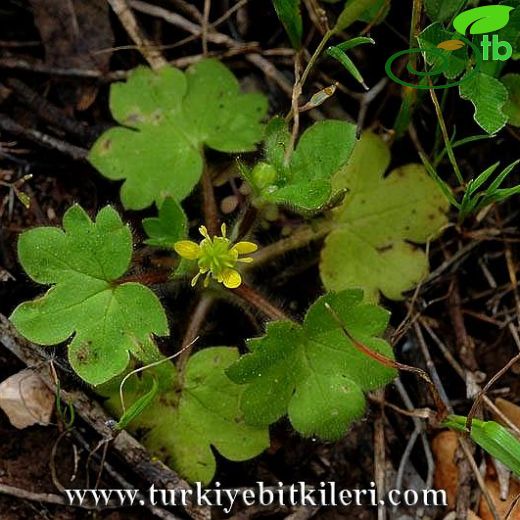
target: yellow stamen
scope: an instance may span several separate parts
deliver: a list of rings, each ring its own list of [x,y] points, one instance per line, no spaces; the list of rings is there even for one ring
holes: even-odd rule
[[[209,234],[207,229],[206,226],[202,225],[199,228],[199,233],[205,238],[209,240],[210,240]]]

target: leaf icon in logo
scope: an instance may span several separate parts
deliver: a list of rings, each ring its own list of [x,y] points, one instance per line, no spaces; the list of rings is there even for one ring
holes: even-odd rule
[[[506,26],[509,21],[509,14],[513,7],[502,5],[490,5],[475,8],[462,12],[454,19],[453,24],[458,33],[465,34],[469,28],[469,34],[482,34],[496,31]]]

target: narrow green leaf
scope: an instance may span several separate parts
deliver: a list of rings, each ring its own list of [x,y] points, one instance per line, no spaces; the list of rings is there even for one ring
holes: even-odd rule
[[[285,29],[294,48],[299,49],[301,48],[301,42],[303,30],[302,15],[301,17],[300,6],[301,0],[272,0],[277,15]]]
[[[345,52],[357,46],[364,44],[375,44],[375,42],[372,38],[366,37],[356,37],[350,39],[335,46],[337,48]]]
[[[357,81],[366,89],[368,89],[361,74],[350,58],[345,53],[345,51],[359,45],[367,43],[375,43],[372,38],[358,37],[338,45],[329,47],[326,52],[330,56],[340,62],[343,66],[354,78]]]
[[[454,196],[451,188],[439,175],[436,170],[433,166],[429,161],[424,153],[420,152],[419,154],[422,162],[426,169],[428,173],[435,181],[447,199],[453,206],[458,207],[458,204]]]
[[[481,187],[494,172],[500,164],[500,162],[496,162],[485,170],[475,179],[471,181],[468,184],[466,191],[471,196],[477,189]]]
[[[497,459],[505,465],[518,476],[520,476],[520,441],[515,437],[505,428],[499,424],[493,421],[484,421],[473,418],[470,435],[471,439],[488,453]],[[459,416],[451,415],[444,421],[443,425],[456,431],[462,432],[466,432],[466,426],[467,418],[463,416]]]
[[[461,146],[482,140],[489,139],[493,137],[486,134],[481,135],[469,136],[456,141],[452,142],[452,149],[455,149]],[[432,166],[437,167],[445,156],[447,152],[445,145],[442,150],[435,158]]]
[[[359,16],[358,20],[366,23],[372,25],[378,25],[384,21],[388,14],[390,10],[391,4],[391,0],[376,0],[370,7]]]
[[[129,408],[127,408],[117,423],[116,429],[121,430],[126,429],[130,423],[132,421],[138,417],[153,401],[159,390],[159,385],[156,378],[152,376],[152,385],[149,391],[134,401]]]
[[[343,9],[339,16],[333,29],[335,33],[341,32],[348,28],[351,24],[358,20],[368,11],[375,8],[380,4],[380,0],[347,0]]]
[[[490,185],[486,192],[490,194],[494,192],[499,188],[502,183],[512,171],[520,162],[520,160],[516,160],[505,168],[496,178]]]

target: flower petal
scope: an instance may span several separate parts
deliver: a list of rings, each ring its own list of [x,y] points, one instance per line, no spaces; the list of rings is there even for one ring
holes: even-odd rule
[[[200,246],[194,242],[187,240],[182,240],[174,243],[174,249],[180,256],[189,260],[194,260],[198,258],[200,254]]]
[[[221,233],[222,237],[226,238],[227,227],[226,229],[226,224],[224,223],[222,223],[221,228]]]
[[[224,285],[228,288],[235,288],[241,285],[242,281],[241,275],[236,270],[228,268],[223,271],[221,277],[222,275],[222,281]]]
[[[244,258],[240,258],[236,261],[240,262],[245,263],[251,263],[255,260],[251,257],[242,257]]]
[[[240,254],[247,254],[255,252],[258,248],[257,244],[251,242],[245,241],[241,241],[234,245],[232,249],[236,251]]]

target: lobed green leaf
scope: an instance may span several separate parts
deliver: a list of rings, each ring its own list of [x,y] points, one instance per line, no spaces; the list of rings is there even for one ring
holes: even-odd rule
[[[159,396],[129,424],[130,431],[145,431],[143,441],[148,449],[190,481],[208,484],[216,472],[216,462],[212,447],[229,460],[242,461],[256,456],[269,446],[268,428],[247,425],[240,410],[240,404],[245,388],[233,383],[225,374],[225,370],[240,357],[236,348],[224,347],[209,347],[198,352],[188,359],[182,383],[173,364],[166,362],[146,371],[143,377],[132,376],[125,386],[125,402],[137,402],[150,392],[150,379],[155,378],[159,383]],[[106,406],[115,414],[121,413],[118,385],[111,383],[101,390],[109,399]]]
[[[460,96],[464,99],[471,101],[475,108],[474,118],[480,127],[490,134],[494,134],[504,127],[507,122],[508,118],[503,109],[508,99],[508,91],[501,81],[485,73],[480,72],[464,80],[459,86]]]
[[[334,178],[334,188],[348,190],[342,205],[332,213],[334,228],[327,237],[321,254],[320,273],[324,285],[328,290],[337,291],[353,287],[362,287],[368,299],[376,301],[381,291],[388,299],[403,299],[403,292],[412,288],[428,274],[428,260],[426,254],[416,244],[423,243],[435,237],[447,222],[448,202],[434,180],[429,177],[422,165],[410,164],[397,168],[384,178],[385,173],[390,161],[390,152],[387,145],[375,134],[365,133],[357,144],[349,162]]]
[[[32,301],[22,303],[12,313],[11,320],[19,332],[31,341],[44,345],[55,345],[72,337],[68,351],[69,360],[74,370],[87,382],[94,385],[102,383],[119,374],[127,367],[131,354],[144,361],[152,359],[158,354],[152,338],[153,334],[163,336],[169,333],[167,320],[160,302],[151,290],[144,286],[133,282],[121,283],[117,281],[129,268],[132,251],[132,238],[130,230],[121,220],[117,212],[109,206],[101,209],[94,223],[80,206],[75,205],[66,212],[63,219],[63,230],[48,227],[36,228],[23,233],[17,243],[20,262],[30,277],[38,283],[52,286],[46,294]]]
[[[150,206],[154,201],[160,204],[168,195],[179,202],[189,195],[199,180],[203,169],[203,146],[224,152],[239,152],[252,151],[263,136],[263,127],[260,122],[267,110],[267,103],[264,96],[254,93],[242,94],[236,78],[225,66],[216,60],[206,59],[195,64],[184,73],[172,67],[164,67],[157,71],[142,67],[134,68],[126,82],[112,85],[110,95],[110,107],[114,117],[120,125],[107,131],[96,141],[89,154],[89,161],[106,177],[113,180],[124,180],[121,190],[121,199],[125,208],[137,210]]]
[[[157,217],[145,218],[142,222],[145,231],[149,238],[144,242],[150,245],[168,249],[172,249],[175,242],[184,238],[187,232],[187,218],[182,208],[179,203],[170,197],[167,197],[161,205]]]
[[[365,399],[363,392],[383,386],[395,377],[396,371],[380,364],[356,349],[345,335],[325,306],[327,302],[342,320],[352,336],[371,349],[392,358],[392,349],[380,336],[388,324],[388,313],[380,307],[364,303],[362,290],[348,290],[335,294],[331,293],[320,298],[311,306],[302,325],[286,321],[271,322],[267,325],[266,336],[248,341],[249,353],[243,356],[228,369],[227,373],[232,380],[245,386],[242,404],[242,409],[247,422],[255,425],[267,425],[287,414],[295,429],[306,436],[316,435],[324,439],[335,440],[343,436],[350,424],[363,415],[365,408]]]
[[[348,159],[354,146],[356,129],[354,124],[332,120],[321,121],[312,125],[302,135],[288,164],[284,161],[289,140],[289,133],[286,125],[281,118],[276,118],[268,124],[265,148],[265,156],[270,165],[274,168],[276,175],[272,182],[258,190],[260,198],[265,202],[290,206],[301,211],[317,211],[328,202],[332,195],[331,181],[333,176]],[[255,179],[251,180],[255,188]]]

